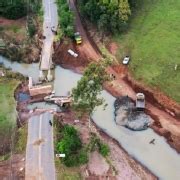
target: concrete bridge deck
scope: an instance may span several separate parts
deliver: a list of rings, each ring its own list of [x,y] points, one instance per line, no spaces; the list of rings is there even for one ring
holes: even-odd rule
[[[52,31],[51,29],[55,30],[55,31],[57,30],[58,22],[57,7],[55,3],[55,0],[43,0],[44,14],[44,15],[43,34],[45,38],[43,41],[43,47],[41,56],[40,69],[41,70],[49,70],[51,66],[52,60],[53,46],[53,42],[55,35]]]

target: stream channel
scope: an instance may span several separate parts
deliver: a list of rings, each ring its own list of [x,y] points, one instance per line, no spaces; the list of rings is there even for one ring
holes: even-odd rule
[[[104,111],[102,107],[98,107],[94,113],[92,117],[97,126],[110,136],[118,141],[121,146],[134,158],[146,167],[154,174],[161,179],[166,180],[180,180],[180,155],[173,149],[169,146],[164,137],[162,137],[157,134],[150,128],[146,130],[142,131],[132,131],[124,127],[117,125],[114,120],[114,104],[115,98],[106,91],[105,90],[102,92],[102,96],[105,100],[108,105]],[[55,79],[54,84],[55,95],[67,95],[67,92],[76,86],[77,82],[82,76],[69,70],[64,69],[57,65],[54,72]],[[12,71],[21,73],[25,76],[30,76],[33,78],[34,82],[38,82],[39,72],[39,64],[22,64],[15,62],[11,63],[8,59],[0,56],[0,62],[3,62],[5,67],[9,67],[12,68]],[[155,139],[155,145],[148,143],[153,139]],[[42,102],[41,107],[42,109]],[[35,105],[38,106],[38,104]]]

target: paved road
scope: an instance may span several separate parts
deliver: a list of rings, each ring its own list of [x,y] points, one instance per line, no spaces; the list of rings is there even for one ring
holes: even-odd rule
[[[52,122],[53,118],[53,115],[48,112],[35,116],[31,117],[28,122],[28,135],[26,151],[26,156],[25,175],[25,179],[28,180],[54,180],[55,178],[55,174],[54,155],[53,134],[53,127],[49,125],[49,122],[50,118]]]
[[[54,36],[55,36],[51,29],[54,26],[53,30],[57,30],[58,21],[57,8],[55,1],[56,0],[43,0],[44,14],[43,32],[43,35],[46,37],[43,42],[43,46],[42,53],[40,69],[43,70],[49,70],[51,64],[51,60],[52,48]]]

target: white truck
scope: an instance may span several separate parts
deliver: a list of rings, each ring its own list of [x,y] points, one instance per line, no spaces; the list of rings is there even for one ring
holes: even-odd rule
[[[142,93],[137,93],[136,96],[136,109],[139,110],[144,110],[145,108],[145,95]]]

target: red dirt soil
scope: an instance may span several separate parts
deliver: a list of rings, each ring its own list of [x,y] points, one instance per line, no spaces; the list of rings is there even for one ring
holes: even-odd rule
[[[24,179],[25,171],[24,172],[25,164],[25,160],[23,155],[21,155],[15,154],[17,155],[12,155],[14,156],[10,159],[12,160],[8,160],[6,161],[0,162],[0,179],[4,180],[8,179],[6,180],[15,179],[22,180]],[[24,169],[19,169],[22,168]]]
[[[11,20],[1,17],[0,18],[0,26],[9,26],[16,25],[21,26],[25,24],[26,22],[26,18],[22,18],[17,20]]]
[[[109,50],[111,54],[115,56],[118,48],[119,48],[117,43],[113,42],[111,44],[110,42],[107,46],[108,51]]]

